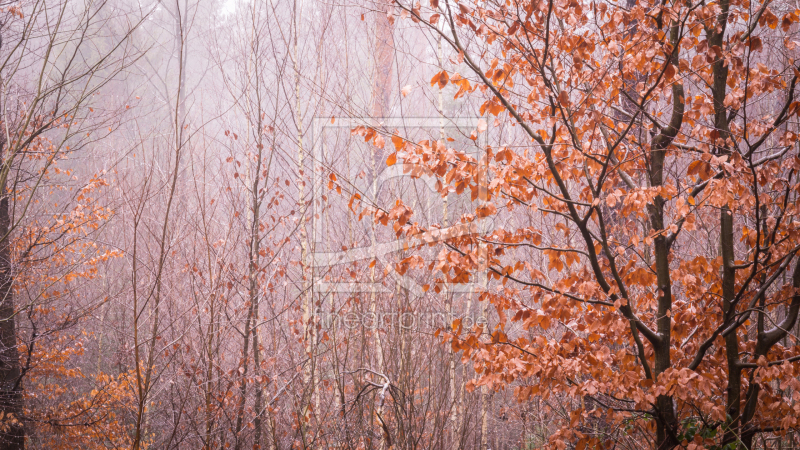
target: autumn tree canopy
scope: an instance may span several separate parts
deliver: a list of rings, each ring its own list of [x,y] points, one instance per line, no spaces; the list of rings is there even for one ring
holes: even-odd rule
[[[663,2],[550,1],[449,2],[433,0],[426,4],[398,2],[402,16],[441,40],[456,54],[457,67],[434,75],[431,85],[457,87],[455,95],[482,98],[481,113],[508,135],[522,136],[512,144],[489,145],[478,159],[437,142],[395,140],[396,160],[410,168],[421,165],[438,180],[441,194],[466,187],[488,202],[461,218],[465,222],[492,214],[498,226],[491,234],[446,242],[445,262],[435,267],[446,274],[479,271],[484,257],[491,277],[500,282],[480,296],[495,306],[501,320],[490,330],[457,330],[451,345],[475,362],[479,384],[499,389],[511,385],[519,402],[565,396],[577,402],[567,416],[561,416],[548,444],[555,448],[753,448],[794,429],[800,416],[796,397],[800,356],[795,328],[800,307],[798,114],[797,13],[790,4],[730,0]],[[394,228],[405,235],[422,232],[411,215]]]

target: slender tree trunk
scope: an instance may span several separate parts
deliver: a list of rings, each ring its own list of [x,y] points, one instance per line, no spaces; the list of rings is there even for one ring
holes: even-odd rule
[[[391,93],[391,85],[392,63],[394,55],[394,47],[393,25],[389,20],[387,15],[390,11],[391,2],[388,0],[384,0],[384,7],[378,10],[376,18],[375,43],[375,75],[373,79],[372,94],[372,109],[371,113],[373,117],[378,118],[384,117],[389,113],[389,109]]]
[[[655,353],[655,377],[659,375],[671,367],[670,351],[671,329],[671,318],[669,314],[672,306],[672,297],[668,255],[669,249],[666,238],[663,233],[654,239],[654,252],[656,261],[656,276],[659,290],[657,327],[660,340],[654,347]],[[656,422],[657,446],[659,450],[668,450],[678,445],[675,434],[677,426],[672,397],[665,395],[659,395],[656,400]],[[656,147],[651,156],[653,162],[650,177],[652,186],[661,186],[663,182],[663,177],[665,150]],[[655,230],[664,230],[664,199],[659,196],[654,199],[653,203],[649,206],[651,222]]]
[[[487,385],[483,385],[481,388],[481,404],[480,415],[481,425],[480,450],[488,450],[488,416],[487,412],[488,408],[488,403],[490,399]],[[486,317],[487,310],[486,303],[482,302],[480,306],[481,317],[485,321],[489,321]],[[484,328],[481,332],[482,334],[488,332],[488,323],[483,323]]]
[[[303,394],[301,400],[301,414],[299,418],[299,428],[304,446],[308,447],[307,432],[308,434],[312,405],[312,397],[315,389],[314,374],[314,342],[315,330],[313,324],[313,300],[311,279],[312,275],[308,266],[309,243],[306,227],[306,204],[301,204],[302,212],[300,229],[302,290],[301,295],[302,321],[304,328],[303,336],[305,345],[305,353],[309,360],[303,364]],[[297,134],[297,156],[298,172],[301,178],[298,183],[299,190],[298,197],[301,203],[305,201],[305,185],[303,180],[305,151],[303,141],[303,130],[300,88],[300,73],[298,47],[298,26],[300,12],[298,8],[298,2],[295,0],[293,15],[293,67],[295,74],[295,107]]]
[[[466,414],[464,406],[465,398],[465,380],[467,377],[467,370],[469,366],[464,366],[460,384],[458,384],[458,400],[456,406],[457,412],[456,416],[458,421],[453,425],[453,428],[456,433],[454,441],[452,445],[454,449],[459,449],[465,440],[463,431],[465,418]],[[474,293],[471,287],[467,296],[465,308],[465,316],[471,315],[472,301]]]
[[[254,407],[255,413],[254,421],[255,431],[253,446],[256,449],[261,449],[262,429],[262,414],[264,414],[263,397],[263,383],[259,377],[256,382],[255,401]],[[260,361],[261,363],[258,333],[257,329],[253,329],[253,345],[254,370],[257,373],[260,369]],[[258,320],[258,304],[256,299],[255,313],[256,323]]]
[[[733,228],[733,219],[731,210],[726,206],[720,210],[720,244],[722,260],[722,304],[726,322],[736,320],[736,312],[733,303],[735,291],[734,247]],[[730,419],[725,433],[724,440],[738,440],[739,431],[741,400],[741,369],[739,365],[739,347],[737,331],[734,331],[725,336],[726,353],[728,376],[726,411]]]
[[[673,301],[669,260],[670,245],[664,232],[654,238],[653,244],[658,292],[657,323],[658,341],[653,343],[655,356],[654,373],[655,378],[671,367],[671,309]],[[682,84],[674,83],[672,89],[674,103],[669,127],[654,138],[651,147],[651,164],[649,176],[650,186],[663,186],[666,155],[666,149],[682,125],[684,109],[683,97],[684,93]],[[655,406],[657,449],[662,450],[670,450],[678,445],[677,435],[678,423],[676,416],[672,396],[661,395],[657,397]],[[655,230],[664,230],[666,225],[664,218],[665,199],[658,195],[648,207],[651,227]],[[678,44],[679,30],[674,22],[670,27],[670,39],[674,46]],[[672,65],[678,66],[677,53],[672,56]]]
[[[242,449],[242,436],[244,417],[244,412],[246,401],[247,377],[249,365],[249,349],[250,343],[251,325],[253,321],[254,309],[254,304],[248,301],[248,313],[245,321],[244,336],[242,355],[242,360],[239,367],[240,372],[239,401],[237,409],[236,423],[234,432],[235,434],[235,450]]]
[[[0,412],[2,416],[0,423],[4,425],[8,423],[10,427],[0,427],[0,450],[23,449],[25,440],[25,431],[21,421],[22,403],[22,396],[21,369],[16,337],[15,306],[13,292],[13,268],[11,259],[10,236],[10,229],[11,223],[9,197],[6,193],[5,181],[0,187]],[[6,140],[5,133],[0,133],[0,160],[6,165]],[[0,47],[2,47],[2,36],[0,36]]]
[[[13,270],[11,261],[10,240],[9,232],[10,222],[9,200],[6,194],[0,200],[0,414],[2,414],[0,432],[0,450],[23,449],[25,440],[24,428],[21,422],[22,402],[22,389],[20,381],[21,371],[19,356],[16,340],[15,319],[15,309],[13,291]]]
[[[213,441],[215,440],[212,433],[214,424],[213,415],[214,408],[213,404],[214,396],[214,392],[212,384],[214,365],[214,348],[213,343],[214,341],[216,316],[215,312],[216,298],[216,294],[212,292],[212,296],[209,308],[209,319],[207,344],[207,359],[205,389],[204,397],[205,403],[205,450],[210,450],[214,448]],[[211,282],[213,287],[213,278]],[[214,267],[210,264],[209,267]]]
[[[376,17],[375,28],[375,73],[373,77],[371,108],[371,116],[375,119],[383,118],[388,114],[390,101],[391,72],[394,53],[393,25],[389,21],[387,15],[389,2],[385,1],[383,7],[379,7]],[[369,179],[373,200],[377,200],[378,187],[377,180],[380,165],[383,161],[383,152],[371,145],[370,149],[371,163]],[[373,331],[377,370],[384,373],[386,369],[383,354],[383,345],[380,335],[380,329],[383,324],[376,323],[376,327]],[[378,298],[377,294],[373,288],[370,293],[369,309],[372,317],[376,317]],[[370,239],[373,246],[377,244],[376,229],[373,221],[370,231]],[[374,286],[376,279],[376,266],[370,267],[370,284]],[[386,445],[386,437],[382,431],[379,448],[383,449]],[[403,353],[401,336],[400,363],[401,372]],[[382,414],[382,402],[377,414]],[[376,120],[375,126],[379,125]]]

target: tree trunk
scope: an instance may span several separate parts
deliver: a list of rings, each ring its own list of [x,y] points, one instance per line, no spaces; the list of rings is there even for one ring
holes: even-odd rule
[[[11,261],[10,240],[9,232],[10,224],[9,199],[6,195],[0,201],[0,416],[0,450],[23,449],[25,438],[24,428],[21,422],[22,402],[21,371],[15,331],[15,310],[13,292],[13,273]]]
[[[726,412],[730,419],[723,441],[735,441],[739,435],[739,431],[741,400],[741,369],[739,363],[739,347],[737,331],[734,331],[725,336],[725,341],[728,376],[728,384],[726,390]],[[735,262],[733,230],[733,219],[731,210],[727,206],[722,208],[720,218],[721,229],[720,234],[720,246],[722,258],[722,293],[723,311],[726,321],[732,322],[736,320],[736,311],[733,303],[735,294],[735,270],[733,266]]]

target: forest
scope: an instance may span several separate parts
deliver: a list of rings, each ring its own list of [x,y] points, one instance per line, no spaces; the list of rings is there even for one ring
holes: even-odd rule
[[[800,450],[800,59],[800,2],[775,0],[0,0],[0,450],[67,449],[640,450]]]

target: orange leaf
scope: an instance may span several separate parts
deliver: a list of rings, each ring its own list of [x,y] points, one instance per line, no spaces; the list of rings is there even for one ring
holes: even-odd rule
[[[398,135],[397,134],[393,134],[391,138],[393,144],[396,150],[400,150],[404,145],[404,139]]]
[[[385,139],[382,135],[378,134],[375,138],[374,141],[374,145],[379,148],[383,149],[385,145]]]
[[[559,93],[558,100],[562,107],[568,107],[570,104],[569,96],[567,92],[566,91],[562,91]]]
[[[438,83],[440,89],[445,87],[447,84],[449,80],[448,73],[447,75],[446,71],[442,71],[433,76],[435,77],[431,78],[431,86]]]

